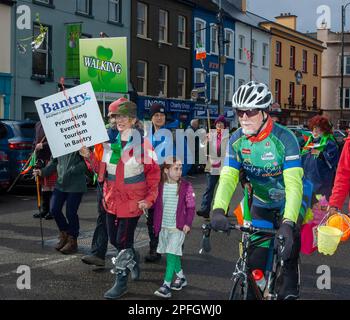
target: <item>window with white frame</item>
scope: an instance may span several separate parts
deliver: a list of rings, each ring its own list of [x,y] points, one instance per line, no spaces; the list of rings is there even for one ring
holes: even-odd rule
[[[218,73],[214,72],[211,72],[210,75],[210,99],[213,101],[218,101]]]
[[[233,31],[229,29],[225,29],[225,45],[224,49],[225,55],[226,57],[233,58],[234,56],[234,33]]]
[[[168,42],[168,11],[167,11],[160,9],[159,12],[159,41],[164,42]]]
[[[147,62],[142,60],[138,60],[137,63],[137,76],[136,74],[137,80],[136,89],[138,93],[138,94],[145,95],[147,94],[147,72],[148,66]]]
[[[194,76],[194,82],[197,83],[204,83],[205,81],[205,75],[202,69],[195,69]]]
[[[344,109],[350,109],[350,88],[344,88],[343,93],[343,105]],[[340,99],[339,101],[341,101],[341,96]],[[340,93],[340,90],[339,91]]]
[[[218,29],[216,24],[211,24],[210,31],[211,29],[210,35],[211,33],[211,47],[210,49],[211,53],[216,54],[218,54]]]
[[[268,59],[269,55],[268,49],[269,51],[269,45],[265,43],[263,43],[262,52],[262,66],[264,67],[268,67],[269,63]]]
[[[251,46],[251,63],[253,64],[257,64],[256,54],[257,48],[257,41],[254,39],[252,39]]]
[[[49,62],[50,64],[49,53],[50,50],[49,45],[49,37],[51,37],[51,28],[48,28],[48,33],[47,31],[43,41],[39,48],[35,50],[32,54],[32,72],[33,76],[46,77],[50,76],[49,75],[50,67]],[[34,35],[34,39],[38,37],[40,33],[40,25],[36,24],[34,24],[33,29]]]
[[[225,75],[225,101],[226,103],[230,103],[232,99],[233,95],[234,80],[233,76],[229,75]]]
[[[109,21],[120,23],[121,21],[121,1],[119,0],[109,0]]]
[[[344,59],[344,74],[346,75],[350,75],[350,56],[345,56]]]
[[[83,14],[91,15],[92,13],[92,5],[91,0],[76,0],[76,11]]]
[[[168,68],[166,65],[160,64],[159,65],[159,73],[158,84],[159,88],[158,93],[159,96],[167,96],[168,78]]]
[[[186,47],[186,17],[179,15],[178,18],[178,46]]]
[[[148,31],[147,33],[148,25],[148,6],[145,4],[141,2],[137,2],[137,34],[138,36],[147,37]]]
[[[238,56],[238,60],[243,61],[244,59],[244,55],[245,41],[245,37],[241,35],[239,37],[239,41]]]
[[[195,29],[194,34],[195,40],[195,48],[200,47],[206,47],[206,22],[197,18],[195,18]]]
[[[177,88],[178,88],[177,92],[178,98],[185,99],[186,97],[186,69],[181,67],[179,68],[178,69],[178,83]]]

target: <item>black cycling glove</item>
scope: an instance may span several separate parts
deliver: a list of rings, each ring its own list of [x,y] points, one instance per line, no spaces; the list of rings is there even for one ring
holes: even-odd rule
[[[217,208],[212,211],[212,217],[210,221],[211,226],[213,230],[218,231],[228,231],[230,226],[230,224],[226,216],[225,217],[225,212],[223,209]]]
[[[278,254],[281,258],[284,262],[285,261],[291,258],[291,255],[294,243],[294,239],[295,223],[292,221],[287,220],[282,223],[276,235],[275,244],[275,248],[277,248]],[[284,245],[281,246],[279,239],[279,236],[282,236],[284,240]]]

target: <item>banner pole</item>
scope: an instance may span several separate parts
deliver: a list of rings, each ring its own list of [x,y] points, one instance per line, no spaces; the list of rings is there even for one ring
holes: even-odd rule
[[[105,91],[103,91],[103,113],[104,121],[106,117],[105,102]]]

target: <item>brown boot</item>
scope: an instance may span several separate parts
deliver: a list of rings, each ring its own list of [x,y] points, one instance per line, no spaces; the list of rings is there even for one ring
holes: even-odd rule
[[[71,254],[76,253],[78,248],[77,243],[77,239],[72,236],[69,235],[68,238],[68,240],[66,244],[60,251],[61,253],[66,254]]]
[[[68,234],[64,231],[60,231],[59,237],[57,238],[59,238],[59,242],[56,244],[55,249],[59,251],[66,245],[68,238]]]

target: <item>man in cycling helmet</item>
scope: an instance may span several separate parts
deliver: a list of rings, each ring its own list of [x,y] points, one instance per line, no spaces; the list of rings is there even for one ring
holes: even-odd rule
[[[232,100],[232,105],[236,110],[241,127],[232,136],[228,145],[225,162],[220,177],[213,208],[211,221],[212,229],[226,231],[230,226],[225,214],[239,180],[240,168],[244,171],[253,191],[253,196],[251,208],[252,225],[256,227],[278,229],[277,236],[282,235],[285,240],[284,248],[277,245],[278,241],[267,241],[258,246],[251,249],[249,253],[248,264],[251,270],[258,269],[267,270],[270,266],[270,253],[274,245],[278,248],[279,255],[284,262],[285,267],[277,287],[279,299],[296,299],[299,293],[298,282],[298,262],[300,247],[300,225],[303,218],[300,212],[303,190],[302,179],[303,173],[298,142],[293,133],[285,127],[274,122],[268,114],[267,109],[273,100],[271,92],[265,84],[250,82],[239,87]]]

